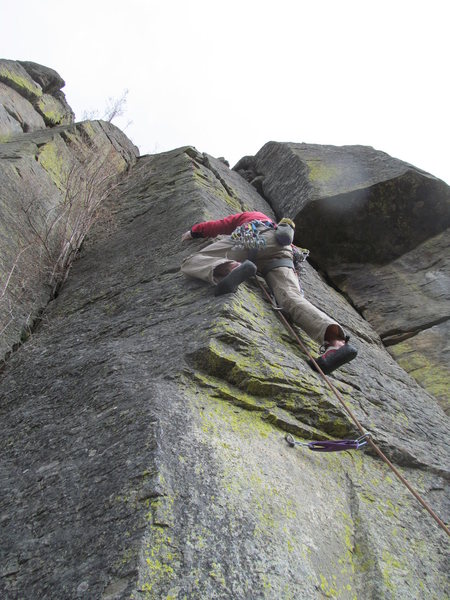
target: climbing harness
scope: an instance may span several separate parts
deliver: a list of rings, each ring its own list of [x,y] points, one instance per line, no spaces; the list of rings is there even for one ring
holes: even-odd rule
[[[292,259],[288,258],[276,258],[267,262],[261,270],[261,274],[265,277],[271,270],[281,267],[285,267],[290,268],[294,270],[294,263]]]
[[[266,241],[261,237],[262,227],[265,230],[274,228],[274,224],[269,221],[264,221],[254,220],[237,227],[231,234],[231,239],[238,248],[250,250],[258,250],[262,248],[266,245]]]
[[[317,371],[323,379],[329,389],[333,392],[345,411],[355,424],[362,435],[354,443],[361,439],[376,452],[379,457],[384,461],[396,476],[444,531],[450,536],[450,530],[430,506],[418,493],[385,455],[374,441],[369,433],[365,431],[361,424],[350,408],[346,404],[337,388],[333,385],[312,356],[279,307],[274,307],[273,301],[267,289],[257,277],[256,280],[261,290],[272,306],[288,331],[294,338],[302,350],[308,357],[310,361],[314,364]],[[346,443],[350,440],[342,440]],[[323,446],[324,442],[318,442]],[[320,451],[328,451],[323,449]]]
[[[245,249],[249,251],[248,258],[252,261],[256,261],[257,252],[266,246],[266,241],[261,234],[271,229],[277,232],[282,230],[287,227],[294,232],[295,224],[289,219],[285,218],[277,225],[270,221],[253,220],[238,227],[231,233],[230,237],[236,247],[241,249]],[[274,259],[268,262],[264,267],[262,271],[263,276],[275,268],[284,267],[292,268],[298,275],[300,291],[303,296],[304,294],[300,279],[303,264],[309,256],[309,250],[292,245],[292,239],[286,244],[282,243],[281,245],[290,245],[293,253],[292,259],[288,258]]]
[[[309,250],[298,248],[292,244],[293,258],[276,258],[271,260],[264,264],[260,271],[263,277],[264,277],[271,271],[277,268],[284,267],[293,269],[296,273],[298,277],[301,294],[304,295],[300,280],[302,272],[302,265],[309,255]]]
[[[367,440],[371,433],[366,433],[365,435],[361,436],[355,440],[327,440],[319,441],[301,442],[295,441],[291,434],[287,434],[285,437],[286,441],[291,447],[300,446],[308,447],[310,450],[322,452],[330,452],[350,450],[357,450],[367,444]]]

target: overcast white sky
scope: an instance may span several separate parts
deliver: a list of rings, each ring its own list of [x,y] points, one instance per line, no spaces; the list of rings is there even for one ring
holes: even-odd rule
[[[373,146],[450,182],[449,139],[449,26],[450,4],[448,0],[97,0],[0,0],[0,57],[18,60],[31,60],[56,69],[66,81],[65,93],[79,120],[85,111],[97,109],[102,113],[109,97],[118,98],[129,89],[125,118],[115,121],[125,131],[143,154],[165,151],[189,144],[215,156],[225,156],[233,166],[243,155],[255,153],[269,140],[341,145],[358,144]]]

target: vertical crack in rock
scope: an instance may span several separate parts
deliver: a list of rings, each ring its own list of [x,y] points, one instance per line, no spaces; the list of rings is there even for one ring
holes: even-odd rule
[[[225,190],[228,195],[235,200],[240,207],[241,212],[246,210],[246,209],[243,203],[235,193],[233,189],[229,186],[225,180],[220,174],[218,170],[214,167],[211,160],[207,154],[203,152],[203,163],[207,168],[211,170],[211,171],[218,180]]]
[[[355,589],[357,596],[361,596],[366,598],[375,600],[383,596],[383,586],[379,584],[383,579],[381,569],[372,545],[371,540],[370,526],[368,522],[361,513],[360,508],[364,492],[363,491],[360,498],[361,490],[361,486],[356,487],[353,482],[351,476],[347,475],[347,484],[348,504],[350,511],[349,518],[345,525],[346,533],[345,544],[346,542],[346,558],[349,564],[351,564],[355,573]],[[360,494],[356,491],[359,487]]]

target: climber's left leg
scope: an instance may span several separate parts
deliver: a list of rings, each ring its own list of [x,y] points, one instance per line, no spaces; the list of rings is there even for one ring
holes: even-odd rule
[[[235,246],[228,236],[220,236],[216,241],[208,245],[201,250],[185,258],[182,263],[181,270],[185,275],[206,281],[215,285],[227,274],[242,262],[247,256],[247,252],[240,249]]]

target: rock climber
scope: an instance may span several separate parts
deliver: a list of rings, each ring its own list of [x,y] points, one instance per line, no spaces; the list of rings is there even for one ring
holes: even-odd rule
[[[265,214],[255,211],[248,211],[228,216],[222,219],[197,223],[182,235],[182,242],[197,238],[217,238],[213,243],[184,259],[180,270],[186,275],[214,284],[216,296],[235,292],[240,284],[259,273],[265,278],[278,304],[294,323],[304,330],[309,336],[321,345],[321,355],[315,360],[326,375],[354,359],[357,354],[356,349],[348,343],[349,338],[338,323],[306,300],[302,292],[293,262],[301,255],[293,243],[295,225],[292,220],[283,217],[277,225]],[[315,369],[314,363],[310,360],[309,365]]]

